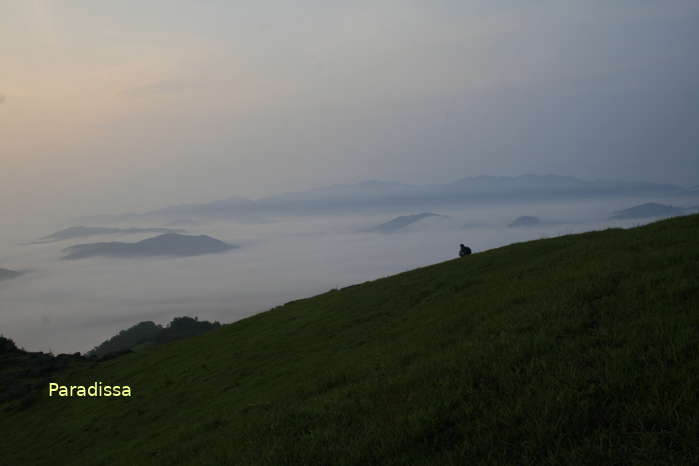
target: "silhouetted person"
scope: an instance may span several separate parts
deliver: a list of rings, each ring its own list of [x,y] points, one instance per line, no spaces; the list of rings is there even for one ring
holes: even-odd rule
[[[471,249],[463,244],[460,244],[460,246],[459,257],[463,257],[471,254]]]

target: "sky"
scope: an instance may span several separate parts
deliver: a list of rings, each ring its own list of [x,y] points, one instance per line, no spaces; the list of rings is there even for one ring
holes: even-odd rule
[[[378,179],[414,183],[440,183],[477,175],[561,174],[590,178],[638,179],[691,186],[699,184],[699,53],[699,4],[696,0],[538,1],[489,0],[255,1],[194,1],[0,0],[0,217],[18,228],[32,217],[52,218],[149,209],[178,203],[207,201],[237,195],[256,197],[338,183]]]

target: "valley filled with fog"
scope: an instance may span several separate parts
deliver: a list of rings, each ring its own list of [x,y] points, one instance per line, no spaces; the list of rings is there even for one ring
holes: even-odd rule
[[[686,207],[699,203],[690,199],[644,199],[626,198],[567,201],[487,202],[479,204],[420,207],[384,207],[370,211],[287,216],[274,215],[243,223],[231,221],[181,221],[179,227],[191,235],[207,235],[238,247],[223,253],[174,258],[168,257],[122,258],[97,257],[73,261],[61,260],[63,249],[81,243],[112,241],[134,242],[153,237],[153,233],[112,234],[39,244],[25,244],[73,224],[35,224],[30,228],[5,231],[0,239],[0,267],[27,272],[17,278],[0,282],[1,333],[30,351],[85,352],[122,330],[144,320],[164,323],[177,316],[185,315],[228,323],[293,300],[412,269],[456,258],[460,242],[464,243],[476,253],[512,243],[612,227],[630,227],[646,223],[657,218],[629,219],[610,219],[613,212],[653,200]],[[397,217],[422,213],[437,213],[389,233],[376,228]],[[92,225],[128,228],[152,228],[168,225],[143,218]],[[517,227],[508,226],[519,216],[534,216],[540,221],[536,225]]]

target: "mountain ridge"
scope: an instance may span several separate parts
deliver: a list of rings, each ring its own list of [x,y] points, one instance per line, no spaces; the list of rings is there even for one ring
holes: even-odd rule
[[[64,260],[73,260],[99,256],[106,257],[131,258],[157,256],[176,256],[183,257],[225,252],[237,247],[206,235],[184,235],[173,233],[168,233],[155,237],[145,239],[135,243],[111,242],[91,243],[75,245],[64,249]]]
[[[357,210],[385,207],[448,204],[481,201],[526,200],[595,196],[610,197],[637,194],[672,194],[680,192],[681,188],[673,185],[647,182],[609,181],[586,181],[570,176],[529,174],[516,177],[484,175],[459,179],[449,183],[418,185],[376,180],[372,180],[351,184],[338,184],[254,199],[236,196],[227,199],[195,204],[185,204],[166,207],[139,214],[131,214],[135,217],[154,216],[172,219],[184,216],[197,219],[234,219],[259,222],[266,215],[300,214],[320,211]],[[123,221],[129,218],[129,214],[114,216]]]
[[[394,233],[402,230],[409,226],[419,222],[424,219],[437,217],[448,218],[447,216],[430,212],[422,212],[424,213],[399,216],[380,224],[366,230],[367,232],[390,233]]]

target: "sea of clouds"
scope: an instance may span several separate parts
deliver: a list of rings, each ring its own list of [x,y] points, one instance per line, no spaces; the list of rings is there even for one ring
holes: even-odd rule
[[[0,267],[30,271],[21,277],[0,283],[0,332],[28,350],[62,352],[86,351],[122,330],[144,320],[166,323],[174,317],[185,315],[228,323],[292,300],[456,258],[460,243],[465,243],[476,253],[512,243],[612,227],[630,227],[654,220],[608,220],[613,211],[633,206],[646,200],[618,199],[565,202],[505,203],[429,210],[450,218],[430,218],[394,234],[369,233],[365,230],[398,216],[419,213],[424,210],[404,208],[361,214],[269,218],[259,224],[241,224],[233,222],[206,223],[186,228],[188,234],[206,234],[241,247],[225,253],[183,258],[143,258],[135,259],[95,258],[73,261],[61,261],[61,249],[74,244],[101,241],[139,241],[155,234],[100,236],[36,245],[20,245],[71,224],[37,225],[36,230],[8,231],[0,239]],[[511,228],[507,225],[522,214],[539,217],[543,223],[534,227]],[[144,222],[120,226],[162,226]]]

